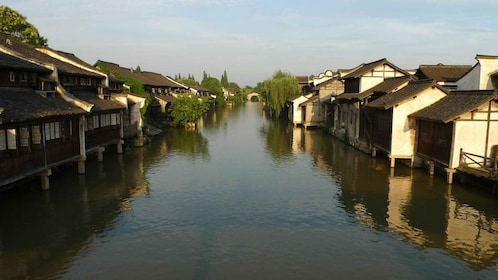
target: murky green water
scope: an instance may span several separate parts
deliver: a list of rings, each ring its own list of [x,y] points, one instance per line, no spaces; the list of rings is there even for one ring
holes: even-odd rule
[[[86,176],[77,176],[75,168],[51,177],[51,190],[47,192],[30,189],[3,194],[0,198],[0,279],[498,279],[498,200],[487,191],[470,189],[456,184],[451,187],[445,184],[444,177],[429,177],[425,171],[409,169],[399,165],[392,171],[387,161],[381,158],[373,159],[318,131],[305,131],[265,120],[260,105],[251,103],[244,106],[211,114],[198,131],[172,130],[142,149],[136,149],[121,156],[106,152],[104,163],[88,162]]]

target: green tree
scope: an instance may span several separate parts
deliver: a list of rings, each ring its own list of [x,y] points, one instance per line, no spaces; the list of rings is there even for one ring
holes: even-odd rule
[[[222,76],[220,81],[221,85],[221,86],[226,88],[229,87],[229,84],[226,70],[225,70]]]
[[[221,84],[219,80],[213,77],[207,77],[201,82],[201,86],[205,88],[210,90],[216,97],[216,103],[218,106],[222,106],[226,105],[226,100],[224,99],[223,92]]]
[[[137,72],[141,73],[142,71],[141,72],[141,67],[138,65],[136,68],[136,72]]]
[[[201,80],[204,80],[209,77],[206,71],[203,71],[203,79]]]
[[[277,70],[271,78],[264,81],[265,96],[268,109],[270,110],[270,116],[280,117],[281,113],[285,107],[287,99],[299,93],[298,82],[294,75],[287,72],[281,70]]]
[[[205,99],[200,99],[192,97],[185,95],[180,95],[174,99],[171,106],[172,110],[172,116],[175,122],[184,125],[197,121],[205,113],[209,110],[209,100]]]
[[[46,46],[48,45],[48,40],[40,35],[38,30],[35,26],[28,22],[26,18],[17,11],[5,6],[0,5],[0,32],[7,34],[12,35],[18,38],[22,42],[35,45]]]

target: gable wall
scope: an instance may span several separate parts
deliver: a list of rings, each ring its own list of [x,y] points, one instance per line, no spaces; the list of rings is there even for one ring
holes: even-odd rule
[[[361,78],[360,85],[360,92],[365,91],[381,83],[387,78],[397,77],[404,76],[404,74],[391,67],[388,65],[380,65],[368,73],[364,74]]]
[[[408,118],[407,116],[428,106],[447,96],[444,92],[437,88],[429,88],[418,94],[416,98],[412,98],[394,107],[393,112],[393,124],[391,150],[391,154],[397,156],[413,156],[415,149],[416,122],[415,119]]]
[[[486,143],[487,121],[488,104],[485,104],[479,109],[480,113],[474,113],[474,116],[478,116],[480,117],[475,117],[473,121],[468,119],[470,113],[462,120],[455,121],[455,128],[452,152],[450,158],[450,168],[456,168],[459,164],[460,147],[466,152],[484,156]],[[489,131],[489,137],[488,148],[486,152],[486,156],[490,156],[490,150],[493,145],[498,145],[498,108],[497,104],[493,102],[490,126]]]

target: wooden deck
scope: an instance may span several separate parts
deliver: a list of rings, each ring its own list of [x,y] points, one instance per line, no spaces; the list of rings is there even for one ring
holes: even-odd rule
[[[456,170],[460,173],[486,179],[494,182],[498,182],[498,170],[497,166],[498,162],[498,158],[491,158],[464,152],[461,149],[460,154],[460,163]]]

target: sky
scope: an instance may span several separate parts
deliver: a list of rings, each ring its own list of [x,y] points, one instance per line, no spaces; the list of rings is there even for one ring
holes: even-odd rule
[[[211,76],[220,79],[225,70],[230,81],[242,86],[253,86],[271,77],[275,71],[280,69],[295,75],[318,75],[328,70],[347,69],[384,58],[403,69],[416,69],[421,64],[474,65],[476,54],[498,55],[498,0],[379,0],[375,1],[353,0],[317,0],[311,1],[283,0],[68,0],[0,0],[0,4],[19,11],[48,41],[49,47],[74,54],[91,65],[100,60],[116,63],[123,67],[132,67],[173,77],[179,74],[183,76],[193,75],[197,81],[201,80],[204,71]]]

